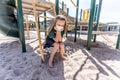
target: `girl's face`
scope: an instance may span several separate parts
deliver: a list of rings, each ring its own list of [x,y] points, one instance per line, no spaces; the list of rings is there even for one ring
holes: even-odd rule
[[[64,20],[60,20],[58,19],[56,23],[57,26],[60,26],[64,28],[65,24],[65,21]]]

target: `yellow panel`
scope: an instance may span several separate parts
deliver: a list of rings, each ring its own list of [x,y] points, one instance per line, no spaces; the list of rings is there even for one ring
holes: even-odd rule
[[[87,10],[83,10],[82,15],[82,21],[88,22],[89,20],[90,13],[90,9],[85,9]]]

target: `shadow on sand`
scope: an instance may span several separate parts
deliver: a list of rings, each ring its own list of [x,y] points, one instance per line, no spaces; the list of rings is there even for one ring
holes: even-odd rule
[[[1,61],[0,68],[0,80],[65,80],[64,75],[63,61],[59,58],[59,53],[55,56],[54,63],[54,68],[49,68],[47,64],[49,58],[49,54],[51,54],[45,51],[47,50],[43,51],[48,54],[45,55],[46,62],[45,60],[45,63],[42,63],[41,57],[38,55],[39,53],[37,45],[38,46],[37,44],[35,48],[34,49],[31,45],[30,47],[30,44],[35,42],[37,40],[33,41],[35,40],[31,41],[30,43],[26,44],[27,52],[23,53],[20,51],[22,51],[21,46],[19,42],[20,41],[14,41],[10,43],[6,43],[0,44],[0,63]]]
[[[79,50],[80,49],[85,56],[87,56],[85,60],[84,60],[82,65],[80,65],[80,67],[76,72],[73,77],[73,80],[76,80],[76,78],[79,73],[80,72],[82,71],[84,66],[85,66],[87,61],[90,60],[96,67],[98,71],[99,69],[99,71],[96,75],[96,79],[94,80],[99,80],[99,74],[103,74],[104,75],[109,76],[109,75],[108,71],[115,76],[120,79],[120,75],[114,71],[111,67],[111,66],[108,65],[103,62],[109,60],[115,61],[113,60],[120,61],[120,50],[113,49],[109,46],[108,46],[105,44],[101,42],[92,43],[94,42],[92,42],[91,46],[91,50],[87,50],[85,49],[86,45],[86,40],[79,39],[78,38],[76,43],[73,43],[74,38],[69,36],[68,39],[70,41],[68,45],[67,43],[67,46],[74,46],[74,51],[70,50],[73,51],[70,53],[74,53],[74,52]],[[106,69],[106,70],[103,68],[104,66]]]
[[[0,80],[21,80],[65,80],[64,73],[64,66],[63,62],[60,58],[59,52],[58,51],[54,59],[54,68],[49,68],[47,64],[48,64],[48,60],[50,56],[51,50],[52,49],[48,49],[44,50],[45,56],[45,61],[43,64],[41,58],[38,54],[39,54],[39,48],[37,43],[35,43],[37,41],[35,39],[27,44],[26,43],[27,51],[26,53],[22,53],[21,51],[21,47],[19,41],[15,41],[11,43],[8,43],[0,44],[0,62],[2,62],[0,65],[0,72],[5,72],[1,74],[0,75]],[[120,75],[115,72],[109,65],[104,63],[104,61],[111,60],[113,60],[120,61],[120,51],[118,50],[112,49],[108,46],[105,44],[100,42],[92,43],[91,51],[90,49],[89,51],[85,49],[86,43],[86,41],[85,40],[77,39],[77,41],[75,44],[73,41],[73,37],[68,37],[68,39],[65,43],[66,54],[69,56],[73,55],[73,53],[78,52],[76,51],[80,50],[83,52],[80,54],[84,54],[86,57],[86,58],[80,66],[80,68],[76,71],[71,80],[76,80],[76,78],[81,71],[82,71],[88,60],[90,60],[96,67],[99,72],[96,75],[96,79],[94,80],[99,80],[99,75],[102,74],[108,76],[110,76],[109,75],[108,71],[115,76],[119,78],[120,78]],[[31,44],[34,43],[37,45],[33,48],[33,47],[29,45]],[[105,68],[107,69],[104,69]]]

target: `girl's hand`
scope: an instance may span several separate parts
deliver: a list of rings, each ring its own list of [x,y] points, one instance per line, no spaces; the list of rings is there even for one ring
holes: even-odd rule
[[[57,31],[58,31],[56,27],[53,28]]]
[[[58,39],[57,38],[53,38],[54,41],[57,42],[58,42]]]
[[[63,29],[59,30],[61,31],[65,30]]]

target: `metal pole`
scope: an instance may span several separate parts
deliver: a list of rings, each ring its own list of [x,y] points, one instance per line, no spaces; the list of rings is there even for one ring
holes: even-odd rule
[[[59,13],[59,0],[55,0],[55,5],[56,15],[60,14]]]
[[[77,4],[78,8],[76,8],[76,16],[75,29],[75,33],[74,42],[76,42],[77,32],[78,19],[78,14],[79,4],[79,0],[77,0]]]
[[[45,34],[45,38],[47,36],[46,27],[47,27],[46,22],[46,18],[44,18],[44,22]],[[46,17],[46,12],[44,12],[44,16]]]
[[[23,18],[22,5],[22,1],[21,0],[17,0],[18,2],[17,12],[18,24],[20,36],[20,40],[22,45],[22,52],[26,52],[25,38],[24,33],[24,29]]]
[[[93,14],[95,14],[94,18],[94,22],[98,21],[97,20],[98,8],[98,3],[95,8],[95,13]]]
[[[98,9],[98,3],[95,7],[95,11],[94,16],[95,14],[94,18],[94,22],[98,22],[97,21]],[[95,35],[96,34],[92,35],[93,43],[94,41],[95,37],[94,39]],[[94,31],[96,26],[94,26],[92,30]]]
[[[40,30],[40,17],[38,17],[38,24]]]
[[[81,8],[80,15],[80,21],[82,21],[82,10]],[[78,34],[78,38],[80,38],[80,31]],[[81,27],[80,25],[79,28],[79,32],[81,28]]]
[[[69,15],[69,8],[67,8],[67,15]]]
[[[79,39],[80,37],[81,26],[79,26],[79,30],[78,37]]]
[[[117,41],[116,48],[116,49],[120,49],[120,26],[119,28],[119,32]]]
[[[99,0],[99,6],[98,11],[97,20],[96,18],[97,22],[96,25],[94,29],[96,30],[94,31],[97,31],[99,23],[100,15],[102,3],[102,0]],[[96,35],[95,33],[93,42],[96,42]]]
[[[93,22],[94,16],[94,10],[96,2],[96,0],[91,0],[90,15],[89,24],[88,32],[87,43],[87,49],[90,50],[91,43],[92,33]]]
[[[82,12],[83,10],[81,8],[80,15],[80,21],[82,21]]]
[[[66,31],[67,29],[66,34],[66,38],[68,35],[68,24],[66,27],[67,27]],[[67,16],[69,16],[69,8],[67,8]]]
[[[64,2],[62,0],[62,9],[64,12]]]

